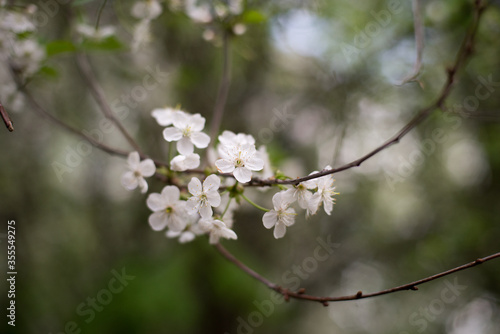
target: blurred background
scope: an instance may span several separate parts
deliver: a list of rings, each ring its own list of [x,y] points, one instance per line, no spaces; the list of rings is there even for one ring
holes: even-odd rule
[[[7,1],[1,9],[6,30],[8,11],[30,16],[36,29],[16,34],[19,39],[34,38],[41,49],[40,64],[25,85],[39,104],[56,117],[122,151],[132,151],[117,129],[103,129],[103,117],[76,67],[74,50],[85,51],[110,104],[145,152],[156,159],[168,161],[168,146],[150,112],[157,107],[181,105],[183,110],[203,115],[210,125],[223,65],[223,31],[230,35],[231,83],[221,129],[252,134],[259,145],[266,145],[273,166],[292,178],[329,166],[337,167],[363,156],[392,136],[417,112],[437,99],[471,20],[472,1],[421,1],[421,16],[425,29],[425,45],[419,81],[398,85],[413,70],[416,56],[412,9],[410,1],[303,1],[297,0],[226,2],[164,1],[146,1],[138,10],[134,1],[36,1],[37,10],[22,1]],[[2,249],[6,251],[6,221],[16,220],[16,328],[8,326],[4,316],[2,333],[437,333],[497,333],[500,326],[500,267],[497,260],[420,286],[418,291],[400,292],[371,299],[323,305],[304,301],[276,299],[270,290],[222,258],[203,236],[185,245],[149,228],[146,195],[124,189],[119,182],[127,160],[98,150],[40,115],[22,94],[16,93],[7,63],[21,59],[8,54],[8,43],[3,42],[0,99],[14,122],[14,133],[1,128],[0,181]],[[330,217],[322,211],[307,220],[301,212],[285,237],[278,240],[262,225],[262,212],[244,203],[234,216],[238,240],[222,243],[242,261],[272,281],[290,287],[303,286],[310,294],[332,296],[377,291],[420,279],[499,251],[500,229],[500,6],[492,1],[481,20],[473,56],[461,71],[444,111],[437,111],[401,141],[356,168],[336,174],[337,202]],[[114,26],[113,33],[100,39],[75,33],[76,22],[94,25],[98,16],[101,26]],[[246,194],[259,204],[270,208],[274,190],[249,189]],[[154,89],[144,89],[144,78],[154,72],[158,81]],[[150,192],[160,192],[165,184],[150,178]],[[6,276],[6,255],[2,255],[2,282]],[[8,302],[6,290],[1,296],[4,311]]]

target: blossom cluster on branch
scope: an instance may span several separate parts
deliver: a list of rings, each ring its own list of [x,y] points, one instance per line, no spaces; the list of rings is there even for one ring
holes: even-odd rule
[[[153,193],[148,196],[146,203],[153,212],[149,218],[150,227],[156,231],[167,229],[166,236],[171,237],[178,237],[181,243],[192,241],[197,235],[209,234],[209,240],[212,245],[218,243],[220,238],[237,239],[237,235],[233,230],[233,213],[238,207],[242,198],[264,212],[262,220],[264,227],[268,229],[274,228],[274,237],[278,239],[284,237],[287,227],[294,225],[297,213],[291,205],[296,201],[300,208],[306,210],[306,217],[316,214],[321,205],[329,216],[332,212],[336,194],[333,176],[327,175],[303,182],[289,188],[279,186],[280,190],[272,198],[273,209],[269,210],[255,203],[245,195],[245,184],[251,181],[254,173],[262,173],[265,165],[270,165],[267,151],[264,145],[257,151],[254,137],[248,134],[236,133],[226,130],[219,135],[217,149],[209,147],[210,137],[204,133],[205,118],[198,114],[191,114],[176,108],[155,108],[151,114],[160,126],[166,127],[163,131],[163,138],[170,143],[170,154],[175,149],[179,154],[171,159],[169,168],[156,168],[152,159],[141,160],[138,152],[132,152],[128,157],[128,170],[122,176],[122,185],[129,190],[139,188],[143,194],[149,189],[145,178],[153,176],[155,172],[165,174],[168,180],[189,172],[201,166],[201,157],[194,149],[207,149],[209,154],[204,171],[194,171],[207,176],[203,178],[192,177],[186,185],[166,185],[160,193]],[[223,177],[224,187],[220,186]],[[328,165],[325,170],[332,168]]]

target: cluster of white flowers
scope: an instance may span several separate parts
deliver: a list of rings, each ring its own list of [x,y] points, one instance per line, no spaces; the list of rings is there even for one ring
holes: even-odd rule
[[[160,1],[156,0],[142,0],[144,1],[139,1],[134,4],[131,9],[131,14],[134,18],[139,19],[139,22],[135,25],[133,33],[133,37],[131,46],[133,51],[137,51],[142,46],[147,43],[151,40],[150,29],[151,21],[155,19],[160,16],[163,11]]]
[[[18,10],[11,10],[4,8],[0,8],[0,59],[4,60],[9,59],[16,71],[26,78],[31,76],[39,70],[42,62],[46,56],[44,49],[32,35],[36,28],[31,18],[38,8],[34,5],[30,5],[25,8],[21,8]]]
[[[295,224],[296,210],[291,206],[296,201],[301,209],[306,210],[306,217],[316,214],[319,208],[323,205],[325,212],[331,214],[336,195],[333,176],[329,175],[313,178],[290,187],[280,186],[282,190],[272,197],[273,209],[268,210],[257,205],[243,195],[244,189],[236,183],[246,184],[252,180],[254,172],[259,173],[261,178],[269,178],[273,176],[266,147],[262,146],[256,150],[254,137],[248,134],[225,131],[218,137],[217,150],[208,151],[207,158],[209,166],[203,171],[193,170],[200,166],[200,155],[194,152],[195,148],[200,149],[207,148],[210,142],[209,136],[203,132],[206,120],[199,114],[191,114],[177,108],[166,107],[153,110],[151,114],[163,129],[163,138],[170,143],[176,142],[176,150],[179,154],[170,161],[170,171],[166,175],[173,172],[205,173],[209,171],[213,173],[202,179],[193,176],[182,192],[177,185],[166,185],[160,193],[151,193],[147,199],[147,205],[153,212],[149,218],[150,227],[157,232],[167,228],[166,236],[172,238],[178,238],[181,243],[190,241],[199,235],[208,234],[210,244],[218,243],[220,238],[237,239],[236,233],[232,230],[233,222],[233,212],[237,207],[236,201],[240,196],[255,206],[267,212],[263,216],[262,220],[265,228],[270,229],[274,227],[274,238],[282,238],[286,233],[286,228]],[[148,190],[148,185],[144,178],[152,176],[156,169],[153,161],[149,158],[141,161],[138,152],[132,152],[128,159],[129,170],[122,177],[122,184],[129,190],[139,187],[144,194]],[[225,181],[223,196],[219,191],[221,184],[221,176]],[[180,175],[176,182],[184,179]],[[212,174],[217,170],[221,175]],[[331,170],[330,165],[323,170]]]

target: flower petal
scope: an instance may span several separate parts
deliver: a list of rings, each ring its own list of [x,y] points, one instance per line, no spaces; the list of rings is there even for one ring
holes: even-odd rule
[[[148,185],[144,178],[140,177],[138,178],[137,179],[138,183],[140,190],[141,188],[141,193],[146,193],[148,189]]]
[[[138,187],[138,181],[133,172],[129,171],[127,172],[126,172],[122,175],[121,182],[124,187],[129,190],[132,190]]]
[[[179,188],[176,186],[165,186],[162,191],[161,194],[163,201],[164,199],[165,207],[174,203],[179,200],[180,192]]]
[[[161,211],[162,212],[156,212],[150,215],[148,221],[150,225],[153,230],[158,231],[162,230],[167,226],[168,222],[168,216],[165,212]]]
[[[206,148],[210,142],[210,137],[206,134],[202,132],[193,132],[190,137],[193,144],[198,148]]]
[[[198,178],[194,177],[193,177],[189,183],[188,186],[188,191],[194,196],[200,196],[202,193],[202,186],[201,182]]]
[[[220,194],[216,191],[211,191],[206,193],[207,198],[210,205],[214,207],[218,207],[219,206],[221,202],[221,198]]]
[[[132,152],[128,155],[127,162],[128,164],[131,169],[134,170],[139,166],[140,161],[140,157],[138,152]]]
[[[248,159],[245,163],[245,167],[251,170],[256,171],[262,170],[264,166],[264,162],[262,159],[255,157]]]
[[[218,176],[214,174],[212,174],[208,176],[203,183],[203,191],[207,193],[213,191],[217,191],[220,185],[220,180]]]
[[[168,127],[163,130],[163,136],[165,140],[169,142],[176,141],[180,140],[183,136],[182,134],[182,130],[179,129],[174,127]]]
[[[146,159],[139,163],[138,171],[144,176],[147,177],[153,176],[156,171],[156,168],[154,162],[150,159]]]
[[[146,202],[149,209],[156,212],[157,211],[165,210],[168,205],[168,204],[165,198],[161,195],[157,193],[151,193],[148,197]]]
[[[276,225],[273,234],[276,239],[282,238],[286,233],[286,227],[284,224],[280,223],[279,223],[277,224]]]
[[[202,205],[199,210],[199,212],[202,218],[208,218],[212,217],[213,211],[210,205]]]
[[[250,181],[252,176],[252,172],[248,169],[245,167],[238,167],[234,170],[233,174],[236,179],[237,180],[242,183],[245,183]]]
[[[159,125],[164,126],[168,126],[172,124],[174,119],[175,112],[174,109],[170,108],[158,108],[153,110],[151,114],[156,120]]]
[[[216,161],[215,164],[218,170],[222,173],[229,173],[233,172],[235,168],[234,163],[226,159],[220,159]]]
[[[195,114],[191,116],[189,120],[191,127],[192,131],[197,132],[202,131],[205,125],[205,118],[203,117],[199,114]]]
[[[273,227],[277,222],[278,221],[277,216],[277,212],[273,210],[270,211],[265,213],[263,216],[262,220],[265,228],[269,229]]]
[[[193,215],[197,214],[200,207],[200,203],[196,197],[192,197],[187,200],[185,207],[188,214]]]
[[[174,213],[171,213],[169,216],[168,225],[169,229],[173,231],[183,231],[185,228],[187,224],[187,222],[186,221],[182,219],[182,217]]]
[[[189,137],[182,137],[177,143],[177,149],[179,153],[186,156],[194,153],[194,147]]]

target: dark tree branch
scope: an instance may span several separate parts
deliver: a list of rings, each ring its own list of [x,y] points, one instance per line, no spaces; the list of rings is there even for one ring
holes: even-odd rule
[[[13,123],[10,118],[8,114],[1,103],[0,104],[0,115],[4,122],[7,128],[10,132],[14,131]]]
[[[104,93],[97,80],[95,76],[88,60],[87,56],[81,53],[76,53],[76,62],[82,76],[84,80],[89,88],[92,95],[96,101],[105,117],[115,124],[119,130],[123,135],[130,145],[142,156],[144,156],[139,146],[136,142],[115,116],[110,106],[107,102]]]
[[[336,297],[327,297],[309,295],[305,294],[305,289],[302,288],[296,291],[291,291],[279,285],[268,280],[244,264],[228,251],[220,244],[215,245],[215,247],[224,257],[249,275],[262,283],[271,289],[284,296],[287,301],[291,298],[310,301],[319,302],[328,307],[328,302],[336,302],[362,299],[384,295],[400,291],[411,290],[418,290],[417,286],[440,278],[466,269],[471,268],[483,263],[500,257],[500,252],[487,256],[443,272],[429,276],[419,280],[402,285],[372,293],[364,293],[359,290],[356,294]]]
[[[346,170],[359,166],[364,162],[382,151],[397,143],[409,132],[429,117],[431,113],[438,109],[444,109],[444,103],[450,93],[456,78],[456,74],[473,51],[474,41],[481,16],[485,8],[481,0],[475,0],[474,5],[474,14],[473,22],[467,33],[458,52],[453,66],[447,69],[447,79],[439,95],[431,105],[421,110],[399,131],[391,138],[375,149],[358,159],[339,167],[328,170],[324,170],[318,173],[294,179],[280,180],[282,179],[269,179],[263,180],[258,178],[254,178],[246,185],[251,186],[269,186],[277,184],[285,184],[296,185],[301,182],[340,172]]]

